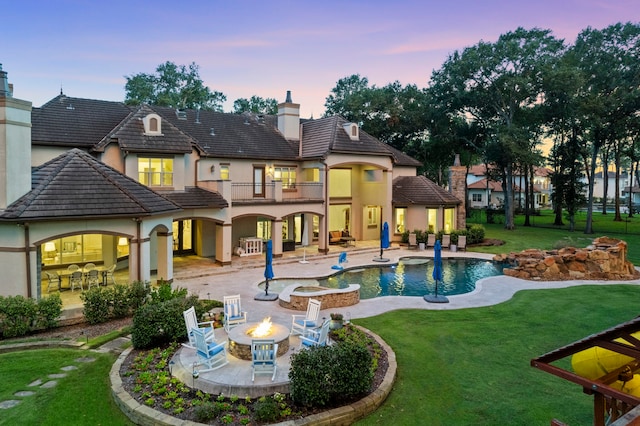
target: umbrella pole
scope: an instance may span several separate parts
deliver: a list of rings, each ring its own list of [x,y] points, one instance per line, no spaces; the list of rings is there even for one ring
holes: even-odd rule
[[[266,280],[265,287],[265,295],[268,295],[269,281],[268,277]]]

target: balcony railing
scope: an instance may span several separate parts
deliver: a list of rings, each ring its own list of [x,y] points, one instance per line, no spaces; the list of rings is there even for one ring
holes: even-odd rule
[[[231,183],[231,196],[232,202],[260,202],[269,201],[273,202],[278,201],[288,202],[303,201],[323,201],[323,188],[322,183],[314,182],[297,183],[285,189],[282,188],[281,182],[271,182],[264,185],[264,194],[255,194],[255,187],[253,183]]]

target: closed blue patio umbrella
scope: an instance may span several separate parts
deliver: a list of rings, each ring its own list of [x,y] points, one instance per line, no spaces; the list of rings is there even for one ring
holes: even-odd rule
[[[435,296],[429,295],[425,295],[424,298],[426,301],[434,303],[447,303],[450,301],[446,297],[438,294],[438,283],[442,281],[443,277],[442,267],[442,249],[440,240],[436,240],[434,247],[434,266],[432,276],[435,281]]]
[[[389,227],[387,222],[384,222],[383,226],[381,230],[380,241],[380,257],[372,259],[375,261],[384,262],[390,261],[389,259],[383,258],[383,250],[389,248],[390,246]]]
[[[266,262],[264,274],[265,280],[266,280],[265,285],[265,296],[268,296],[269,280],[274,278],[273,267],[272,269],[273,257],[273,253],[272,240],[268,240],[266,243]]]

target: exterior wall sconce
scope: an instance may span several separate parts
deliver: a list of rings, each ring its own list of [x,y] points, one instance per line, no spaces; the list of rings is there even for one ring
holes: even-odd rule
[[[211,165],[210,170],[212,174],[215,172],[215,165]]]

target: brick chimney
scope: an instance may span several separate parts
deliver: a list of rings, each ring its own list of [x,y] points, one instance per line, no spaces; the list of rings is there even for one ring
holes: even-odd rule
[[[6,72],[2,70],[2,66],[0,63],[0,209],[4,209],[31,190],[31,117],[32,103],[26,101],[13,98]]]
[[[288,140],[299,141],[300,137],[300,104],[292,103],[291,91],[287,91],[286,99],[285,102],[278,104],[278,112],[277,116],[278,120],[278,129],[284,136]]]
[[[454,164],[449,169],[449,191],[463,203],[457,207],[456,226],[457,229],[465,229],[466,227],[466,167],[461,165],[459,154],[455,154]]]

